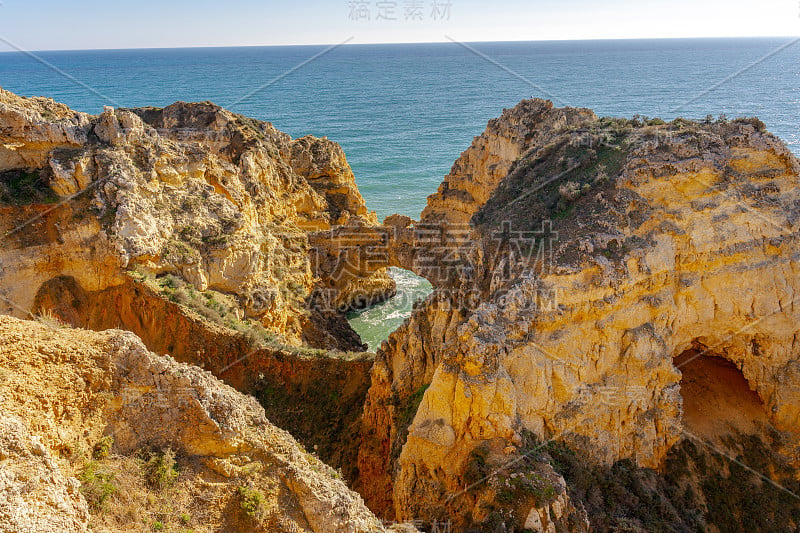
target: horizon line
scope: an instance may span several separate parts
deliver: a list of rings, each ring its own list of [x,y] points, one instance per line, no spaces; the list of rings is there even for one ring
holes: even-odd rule
[[[593,42],[610,41],[651,41],[710,40],[739,39],[790,39],[800,37],[800,35],[756,35],[752,36],[704,36],[682,37],[631,37],[597,38],[521,40],[494,40],[460,41],[468,44],[515,43]],[[254,44],[232,45],[196,45],[174,46],[150,46],[123,48],[89,48],[37,49],[25,50],[29,52],[86,52],[150,50],[178,50],[201,49],[261,48],[317,47],[322,46],[330,46],[336,43],[305,43],[301,44]],[[409,45],[442,44],[454,44],[448,40],[441,41],[411,41],[355,43],[348,43],[341,47],[366,46]],[[18,50],[0,50],[0,54],[26,53]]]

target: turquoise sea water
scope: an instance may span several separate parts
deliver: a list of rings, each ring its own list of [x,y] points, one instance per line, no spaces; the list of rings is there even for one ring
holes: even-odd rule
[[[303,65],[326,48],[322,46],[39,52],[37,59],[21,53],[0,53],[0,86],[26,96],[45,95],[82,111],[99,113],[104,105],[131,107],[151,105],[164,106],[178,100],[195,101],[210,100],[243,114],[269,121],[293,136],[325,135],[343,146],[368,206],[382,218],[396,211],[416,218],[456,158],[485,127],[487,121],[525,97],[552,97],[558,105],[589,107],[600,115],[698,118],[725,113],[730,117],[758,116],[800,155],[800,42],[772,54],[791,38],[763,38],[495,43],[471,44],[480,54],[456,44],[352,45],[335,49]],[[402,271],[396,271],[401,298],[353,317],[353,324],[373,348],[408,315],[413,299],[428,292],[422,281]]]

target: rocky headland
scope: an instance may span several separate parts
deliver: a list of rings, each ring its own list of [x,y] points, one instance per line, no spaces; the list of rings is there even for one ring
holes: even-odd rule
[[[83,114],[44,98],[26,99],[4,91],[0,93],[0,208],[4,245],[0,251],[0,293],[7,316],[0,324],[0,392],[2,489],[0,531],[117,530],[129,520],[211,531],[381,531],[380,518],[430,530],[444,523],[454,531],[791,531],[800,524],[800,485],[797,467],[800,424],[800,356],[795,350],[800,321],[796,308],[800,163],[757,119],[703,121],[599,118],[589,109],[555,108],[545,100],[526,100],[492,121],[455,163],[417,221],[396,214],[380,224],[365,206],[341,147],[323,138],[292,139],[273,127],[206,103]],[[368,354],[344,314],[394,295],[387,267],[402,267],[430,280],[435,290],[375,354]],[[175,495],[169,510],[152,504],[165,490]],[[117,486],[135,487],[136,504],[123,498]],[[152,468],[169,478],[168,485],[150,480]]]

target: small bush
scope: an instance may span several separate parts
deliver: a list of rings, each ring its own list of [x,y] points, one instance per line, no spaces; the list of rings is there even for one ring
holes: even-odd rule
[[[238,494],[240,508],[250,517],[256,519],[263,513],[263,508],[265,497],[258,489],[254,489],[243,486],[239,486],[237,489],[237,496]]]
[[[100,465],[94,461],[90,461],[85,466],[79,477],[81,485],[81,491],[91,510],[95,512],[102,510],[109,498],[116,493],[118,488],[115,479],[115,474],[111,472],[107,472],[101,469]]]
[[[464,474],[464,478],[467,483],[471,485],[487,479],[492,470],[491,466],[487,462],[489,454],[489,449],[485,442],[473,449],[467,462]]]
[[[521,500],[530,495],[534,497],[537,506],[541,507],[556,496],[556,490],[549,481],[536,473],[527,471],[523,468],[518,468],[504,478],[499,478],[499,489],[497,495],[498,502],[508,505]]]
[[[36,321],[42,324],[51,329],[61,329],[70,327],[61,318],[54,314],[52,310],[49,309],[45,309],[38,312],[38,314],[34,317]]]
[[[0,173],[0,203],[7,205],[26,205],[38,203],[54,203],[58,201],[58,197],[49,186],[49,179],[39,171],[28,172],[23,170],[13,170]]]
[[[143,464],[143,472],[146,483],[151,488],[157,490],[162,490],[174,484],[178,477],[178,470],[174,452],[170,448],[157,452],[151,452]]]
[[[110,454],[111,450],[113,446],[113,436],[108,435],[102,438],[95,444],[92,454],[93,458],[97,460],[107,458]]]
[[[174,276],[169,274],[160,278],[162,286],[166,289],[176,289],[183,286],[183,282]]]
[[[573,181],[568,181],[559,187],[559,195],[563,201],[571,202],[579,198],[581,194],[581,188],[580,184]]]
[[[735,124],[751,125],[756,131],[761,132],[766,132],[766,126],[764,122],[757,118],[753,117],[754,118],[742,118],[736,119],[732,122]]]
[[[412,422],[418,410],[425,393],[429,387],[429,385],[424,385],[418,389],[409,397],[408,402],[402,416],[402,422],[405,427],[409,426]]]

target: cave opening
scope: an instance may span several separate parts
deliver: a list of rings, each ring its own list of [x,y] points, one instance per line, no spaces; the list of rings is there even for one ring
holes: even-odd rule
[[[681,372],[680,390],[683,401],[683,422],[688,432],[709,440],[717,440],[728,434],[757,434],[770,424],[769,417],[764,404],[758,393],[754,391],[740,369],[728,359],[715,354],[704,353],[703,349],[693,348],[685,351],[674,359],[674,364]]]
[[[31,314],[35,316],[49,316],[61,323],[68,324],[73,327],[86,327],[89,320],[90,309],[89,296],[74,277],[65,275],[55,277],[43,283],[38,289],[34,299],[34,303]]]
[[[683,437],[670,451],[666,459],[660,497],[671,499],[685,526],[682,530],[747,532],[752,531],[795,531],[800,523],[800,484],[792,447],[793,438],[772,425],[769,413],[762,398],[754,390],[739,367],[721,354],[706,353],[706,349],[697,345],[674,358],[674,364],[681,372],[680,391],[683,401]]]
[[[395,280],[397,291],[395,296],[375,305],[362,310],[350,312],[347,316],[351,326],[368,346],[370,351],[374,351],[411,315],[415,303],[425,299],[434,291],[430,282],[408,270],[392,266],[389,270],[390,276]]]

